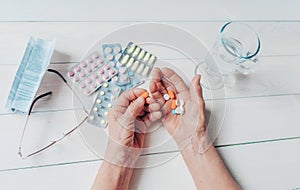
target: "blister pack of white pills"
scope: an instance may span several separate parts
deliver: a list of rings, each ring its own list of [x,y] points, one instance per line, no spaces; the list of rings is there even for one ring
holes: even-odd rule
[[[89,114],[88,121],[91,124],[98,127],[105,128],[107,125],[107,117],[109,110],[113,105],[115,101],[118,97],[121,91],[120,87],[116,85],[114,85],[112,81],[108,82],[105,82],[99,89],[97,96]]]
[[[81,89],[85,94],[89,95],[96,91],[99,87],[103,85],[105,81],[107,81],[114,77],[118,72],[116,68],[108,63],[102,58],[98,52],[94,52],[94,53],[88,56],[84,59],[78,64],[74,66],[68,71],[68,75],[71,79],[73,83]]]
[[[138,82],[144,78],[148,77],[154,65],[157,58],[152,54],[145,50],[140,47],[132,42],[129,42],[129,43],[123,52],[119,60],[119,62],[122,66],[126,66],[128,70],[130,78],[137,81],[131,81],[134,83]]]
[[[113,82],[120,86],[126,85],[130,83],[130,79],[129,79],[127,67],[121,65],[118,61],[122,53],[122,49],[121,44],[116,43],[114,44],[106,44],[102,45],[103,54],[106,61],[110,63],[110,65],[114,65],[115,67],[118,71],[118,75],[116,76],[111,80],[115,81]]]
[[[121,44],[117,43],[113,43],[115,44],[103,44],[102,47],[103,55],[106,61],[106,62],[110,63],[110,65],[116,66],[117,63],[122,53],[122,49]]]

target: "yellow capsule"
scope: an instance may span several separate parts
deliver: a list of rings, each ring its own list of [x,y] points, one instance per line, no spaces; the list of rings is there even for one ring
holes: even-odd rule
[[[139,64],[138,60],[137,62],[136,60],[131,68],[132,71],[134,72],[137,68]]]
[[[129,54],[133,52],[136,46],[135,44],[132,44],[128,50],[127,49],[127,53],[129,53]]]
[[[134,58],[131,57],[128,62],[126,66],[128,68],[130,68],[132,65],[134,61]]]
[[[147,52],[143,60],[145,62],[147,62],[149,59],[151,54]]]
[[[127,54],[124,56],[123,56],[120,62],[122,65],[127,63],[128,59],[129,59],[129,55]]]
[[[141,51],[138,56],[139,61],[140,60],[144,57],[145,53],[145,50],[141,50]]]
[[[144,68],[144,64],[140,64],[139,67],[138,67],[136,72],[139,73],[141,73],[142,72]]]
[[[139,46],[138,48],[137,46],[135,50],[132,55],[134,57],[135,57],[139,54],[140,50]]]

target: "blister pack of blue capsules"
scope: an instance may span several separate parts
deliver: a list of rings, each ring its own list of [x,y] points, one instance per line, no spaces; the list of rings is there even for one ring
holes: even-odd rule
[[[122,86],[126,85],[130,83],[127,67],[121,65],[118,61],[122,53],[122,48],[120,44],[116,43],[114,44],[106,44],[102,45],[103,54],[106,61],[110,63],[110,65],[114,65],[115,67],[118,71],[118,76],[113,77],[113,79],[112,79],[117,85]]]
[[[121,91],[121,88],[113,83],[112,81],[108,81],[110,82],[105,82],[99,89],[97,96],[89,114],[88,121],[88,123],[101,128],[105,128],[107,125],[107,116],[110,108],[111,108],[118,97]]]

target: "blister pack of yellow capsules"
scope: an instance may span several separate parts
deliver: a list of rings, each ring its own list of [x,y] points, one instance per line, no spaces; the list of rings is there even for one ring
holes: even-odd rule
[[[128,87],[130,88],[141,82],[143,79],[148,77],[156,61],[156,56],[150,53],[132,42],[129,42],[129,43],[123,52],[119,60],[120,65],[125,66],[128,70],[128,74],[130,78],[131,82],[130,86]]]

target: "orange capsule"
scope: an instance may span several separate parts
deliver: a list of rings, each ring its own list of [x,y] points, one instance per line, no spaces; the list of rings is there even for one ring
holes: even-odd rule
[[[146,92],[142,93],[141,96],[146,99],[148,96],[149,98],[149,94],[146,90]]]
[[[171,107],[171,109],[174,109],[172,110],[176,109],[177,105],[176,107],[176,100],[172,100]]]
[[[168,94],[170,98],[171,99],[175,99],[175,95],[173,91],[169,90],[168,89]]]

